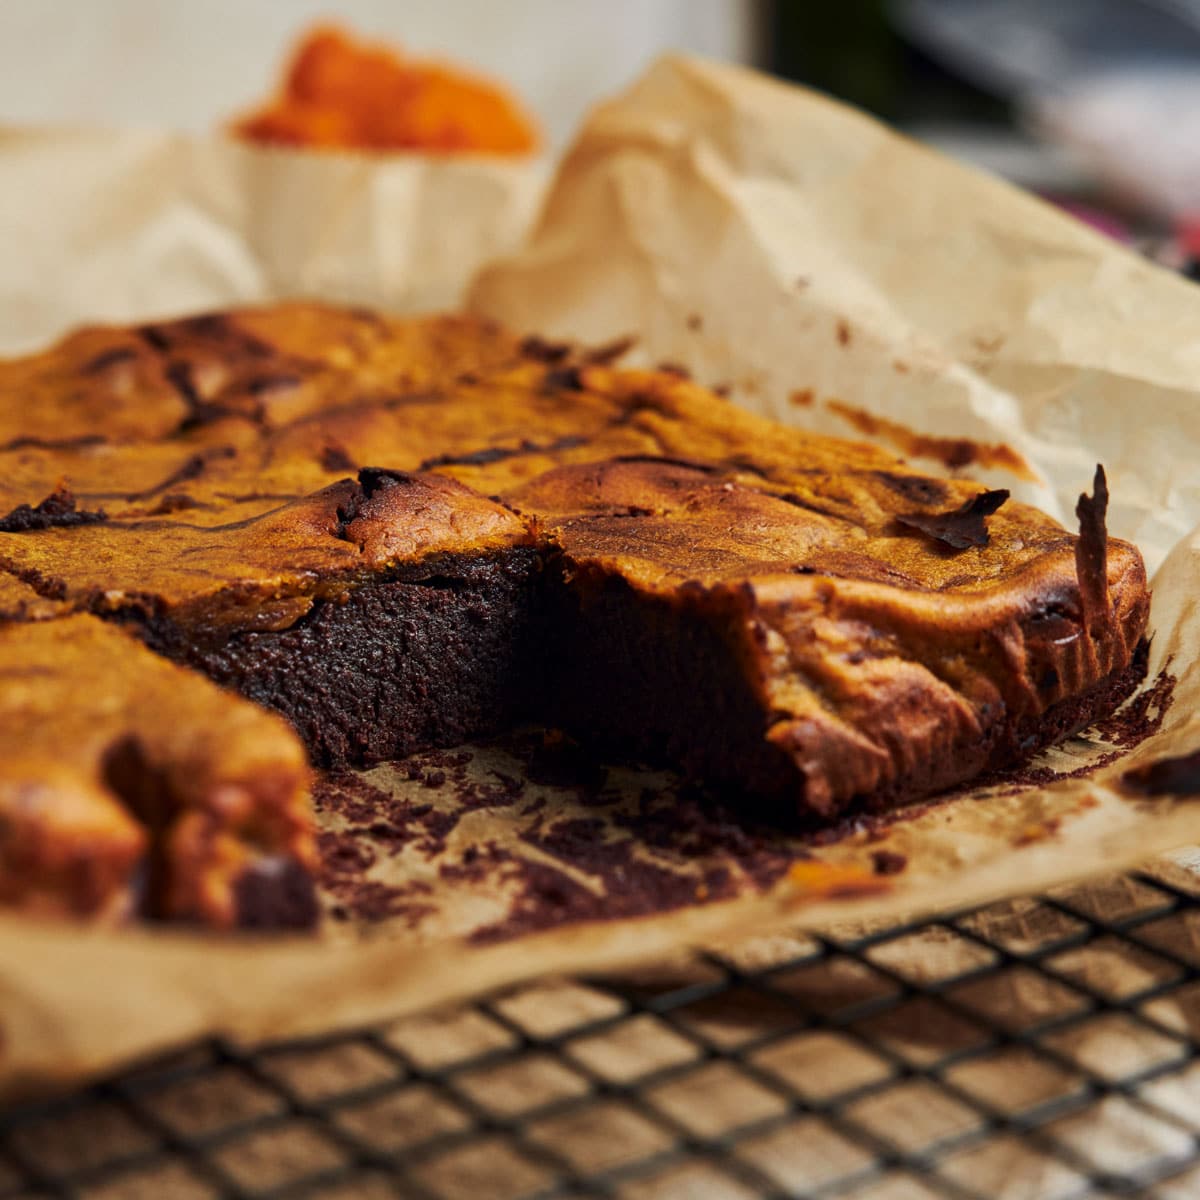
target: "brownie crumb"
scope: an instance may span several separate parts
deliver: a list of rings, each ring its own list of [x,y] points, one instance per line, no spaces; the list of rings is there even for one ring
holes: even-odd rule
[[[321,858],[321,872],[326,883],[335,877],[358,875],[368,870],[375,863],[375,854],[369,846],[342,832],[327,831],[318,835],[318,847]]]
[[[280,861],[270,860],[248,869],[237,881],[234,889],[238,928],[245,930],[308,930],[316,926],[319,916],[319,908],[313,879],[303,867],[291,860]]]
[[[1148,737],[1158,732],[1173,702],[1176,678],[1169,670],[1169,660],[1152,686],[1140,692],[1110,716],[1098,721],[1093,728],[1106,741],[1127,751],[1133,749]]]
[[[915,529],[956,550],[986,546],[990,538],[985,522],[986,517],[996,512],[1010,496],[1008,489],[982,491],[959,507],[948,512],[932,514],[918,513],[897,515],[896,520],[899,525]]]
[[[872,852],[871,857],[874,871],[877,875],[888,876],[899,874],[906,869],[908,862],[907,856],[901,853],[881,849]]]
[[[107,521],[107,514],[102,510],[91,511],[78,508],[75,496],[64,486],[60,485],[54,492],[35,506],[20,504],[0,520],[0,533],[21,533],[59,527],[79,526]]]
[[[608,772],[592,750],[557,730],[547,730],[530,743],[517,749],[523,759],[526,776],[531,783],[598,791],[606,784]]]

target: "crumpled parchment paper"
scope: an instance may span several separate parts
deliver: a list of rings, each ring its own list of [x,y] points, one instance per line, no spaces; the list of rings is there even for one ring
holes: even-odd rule
[[[255,1040],[366,1023],[549,972],[604,970],[711,940],[838,921],[872,921],[1029,892],[1200,841],[1200,810],[1183,771],[1134,790],[1124,772],[1200,748],[1200,508],[1200,292],[1016,190],[919,147],[832,101],[734,68],[670,58],[592,116],[559,169],[529,243],[511,253],[537,200],[538,168],[493,163],[310,157],[159,134],[10,132],[0,137],[0,330],[10,350],[37,344],[82,319],[131,319],[304,293],[407,310],[454,304],[477,265],[470,305],[522,328],[598,341],[633,332],[644,361],[679,363],[762,412],[833,433],[876,437],[1037,501],[1066,520],[1098,460],[1109,469],[1111,532],[1137,540],[1156,573],[1148,689],[1127,715],[1043,755],[1034,769],[824,842],[762,829],[694,796],[669,777],[593,763],[537,731],[319,782],[329,919],[319,939],[247,940],[179,930],[86,929],[0,917],[0,1088],[10,1093],[72,1080],[205,1033]]]

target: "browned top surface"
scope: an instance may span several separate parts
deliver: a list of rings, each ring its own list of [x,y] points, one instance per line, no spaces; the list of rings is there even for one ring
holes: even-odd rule
[[[952,511],[980,491],[977,484],[926,477],[876,447],[799,433],[746,413],[687,381],[662,373],[620,371],[464,318],[401,321],[314,305],[290,305],[129,329],[82,331],[42,354],[0,367],[0,508],[39,504],[65,479],[82,511],[106,514],[103,522],[0,536],[0,564],[49,595],[91,608],[154,604],[195,618],[234,607],[253,625],[252,607],[311,595],[322,579],[353,577],[441,553],[525,538],[521,524],[489,495],[556,530],[582,552],[603,557],[646,586],[705,583],[807,571],[950,595],[990,588],[1051,557],[1070,573],[1074,542],[1055,521],[1012,501],[988,518],[989,545],[957,551],[897,521],[898,516]],[[362,485],[345,482],[366,466],[425,475],[377,493],[363,509],[353,535],[340,515],[361,498]],[[477,492],[449,491],[435,476],[450,476]],[[1130,565],[1136,553],[1113,543],[1116,560]]]
[[[290,302],[273,308],[209,315],[131,328],[96,327],[79,330],[39,354],[0,362],[0,447],[41,442],[56,444],[86,440],[150,440],[197,431],[233,417],[266,429],[284,424],[314,410],[354,403],[360,395],[406,394],[446,384],[467,371],[489,368],[516,357],[516,341],[487,323],[442,316],[423,321],[394,321],[368,312]]]

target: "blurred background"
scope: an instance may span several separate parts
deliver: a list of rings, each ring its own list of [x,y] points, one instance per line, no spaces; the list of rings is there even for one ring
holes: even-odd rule
[[[663,50],[677,49],[753,65],[839,96],[950,152],[1041,192],[1094,224],[1175,265],[1187,265],[1200,243],[1200,36],[1199,0],[672,0],[203,0],[4,0],[0,7],[0,122],[156,124],[209,132],[268,97],[301,33],[319,21],[331,21],[367,39],[386,41],[415,57],[445,59],[500,81],[534,115],[550,151],[562,147],[591,103],[623,86]]]
[[[8,121],[97,121],[142,124],[158,122],[200,132],[262,99],[294,42],[312,24],[332,22],[366,38],[387,40],[411,55],[446,59],[478,69],[506,83],[536,113],[554,146],[566,140],[591,102],[621,87],[662,50],[675,47],[730,61],[751,62],[758,56],[757,4],[740,0],[200,0],[1,0],[0,5],[0,119]]]

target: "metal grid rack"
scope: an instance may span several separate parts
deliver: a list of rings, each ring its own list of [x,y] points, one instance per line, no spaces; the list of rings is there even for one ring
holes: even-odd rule
[[[537,984],[455,1010],[359,1034],[250,1050],[210,1043],[75,1094],[0,1114],[0,1196],[145,1200],[203,1197],[411,1197],[415,1200],[514,1200],[518,1197],[704,1198],[798,1197],[894,1200],[1132,1196],[1177,1200],[1200,1193],[1200,879],[1173,868],[1117,878],[1087,888],[850,937],[776,938],[661,965],[639,976]]]

